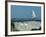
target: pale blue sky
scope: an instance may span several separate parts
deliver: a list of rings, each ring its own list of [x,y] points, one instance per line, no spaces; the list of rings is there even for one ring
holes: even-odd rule
[[[41,7],[39,6],[21,6],[11,5],[11,16],[12,20],[14,18],[32,18],[32,10],[36,13],[37,17],[36,20],[37,18],[40,19],[41,17]]]

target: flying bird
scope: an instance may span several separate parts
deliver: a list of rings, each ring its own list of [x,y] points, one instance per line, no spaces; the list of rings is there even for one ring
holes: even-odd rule
[[[32,18],[35,18],[36,16],[35,12],[32,10]]]

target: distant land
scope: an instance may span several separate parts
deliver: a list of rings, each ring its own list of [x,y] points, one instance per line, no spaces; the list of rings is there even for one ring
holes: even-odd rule
[[[34,18],[13,18],[10,20],[14,22],[18,22],[21,21],[19,22],[28,21],[41,21],[41,18],[40,17],[36,17]]]

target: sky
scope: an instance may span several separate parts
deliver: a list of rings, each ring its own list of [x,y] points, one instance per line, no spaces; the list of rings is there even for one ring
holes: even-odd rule
[[[17,5],[19,6],[15,5],[11,5],[11,16],[12,20],[14,18],[28,18],[26,19],[32,18],[32,11],[34,11],[36,15],[36,17],[35,17],[37,20],[41,18],[41,7],[39,6],[21,6]]]

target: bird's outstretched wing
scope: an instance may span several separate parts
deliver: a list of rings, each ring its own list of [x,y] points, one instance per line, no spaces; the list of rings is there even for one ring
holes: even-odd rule
[[[35,12],[32,10],[32,18],[35,18],[36,16]]]

